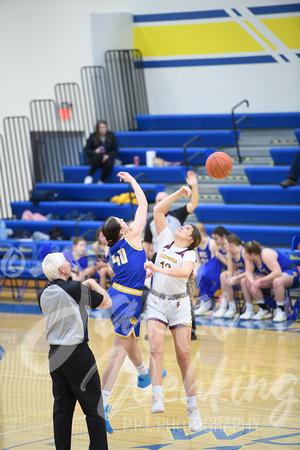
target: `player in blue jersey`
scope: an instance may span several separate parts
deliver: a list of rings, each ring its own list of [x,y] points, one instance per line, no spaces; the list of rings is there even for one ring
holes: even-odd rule
[[[245,266],[246,278],[245,289],[243,289],[244,297],[247,303],[251,302],[253,297],[260,308],[257,313],[253,318],[255,320],[261,320],[269,317],[270,313],[263,296],[262,289],[272,288],[273,289],[277,307],[275,316],[272,321],[278,322],[282,322],[286,320],[286,314],[284,309],[285,297],[285,288],[298,287],[299,279],[299,272],[296,265],[289,260],[285,255],[278,251],[268,248],[262,248],[257,241],[252,241],[245,244],[246,257]]]
[[[224,309],[224,318],[233,318],[237,312],[234,296],[234,292],[233,285],[242,285],[242,290],[243,288],[242,280],[245,280],[245,262],[246,252],[244,248],[244,242],[240,241],[237,235],[231,233],[225,237],[225,247],[227,251],[227,270],[222,272],[220,278],[222,293],[222,297],[227,297],[228,303],[228,309]],[[252,302],[251,304],[247,304],[246,311],[240,318],[245,319],[251,319],[254,314],[252,306]]]
[[[129,228],[122,218],[109,217],[102,226],[102,231],[108,243],[106,249],[107,259],[111,266],[115,275],[112,281],[113,283],[108,291],[112,300],[111,317],[115,333],[111,356],[102,376],[102,389],[107,431],[113,433],[107,415],[110,410],[108,403],[109,397],[121,367],[127,355],[138,371],[138,387],[147,387],[151,383],[149,371],[143,361],[138,345],[138,341],[140,329],[140,315],[142,303],[142,295],[146,272],[144,265],[146,258],[142,243],[142,234],[146,221],[148,204],[143,191],[134,178],[128,172],[119,172],[117,176],[122,180],[131,184],[135,194],[138,204],[134,219]],[[148,273],[151,277],[152,273],[149,269]]]

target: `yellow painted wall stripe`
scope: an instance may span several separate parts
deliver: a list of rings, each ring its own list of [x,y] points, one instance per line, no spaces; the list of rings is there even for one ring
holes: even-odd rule
[[[249,21],[244,21],[246,25],[250,27],[264,42],[274,50],[277,50],[277,48],[268,40],[264,37],[262,33],[257,30]]]
[[[277,18],[260,20],[265,26],[269,28],[270,31],[278,38],[290,49],[300,49],[300,16],[295,17]]]
[[[134,47],[140,49],[144,57],[165,56],[230,53],[241,52],[250,52],[265,51],[265,49],[236,22],[228,21],[229,22],[205,23],[198,24],[139,27],[134,27]]]

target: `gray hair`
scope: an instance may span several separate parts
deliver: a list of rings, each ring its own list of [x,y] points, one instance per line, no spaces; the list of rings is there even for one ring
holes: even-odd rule
[[[46,277],[51,281],[60,278],[61,274],[59,270],[60,266],[61,268],[65,261],[65,258],[63,254],[63,253],[57,252],[53,253],[49,253],[45,258],[43,261],[42,265],[43,271]]]

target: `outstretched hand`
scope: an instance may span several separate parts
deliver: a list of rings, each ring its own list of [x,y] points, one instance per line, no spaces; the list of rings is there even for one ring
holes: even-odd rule
[[[197,178],[196,174],[192,171],[188,171],[187,174],[186,181],[188,185],[193,186],[198,184]]]
[[[117,174],[117,175],[120,179],[120,183],[123,179],[124,182],[128,182],[130,183],[133,177],[128,172],[124,172],[122,171]]]

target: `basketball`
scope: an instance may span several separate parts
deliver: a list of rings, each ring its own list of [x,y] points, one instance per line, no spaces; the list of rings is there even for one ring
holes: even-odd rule
[[[206,169],[209,175],[214,178],[217,179],[222,179],[226,177],[231,173],[232,167],[232,161],[230,157],[226,153],[222,152],[215,152],[208,157],[206,161]]]

